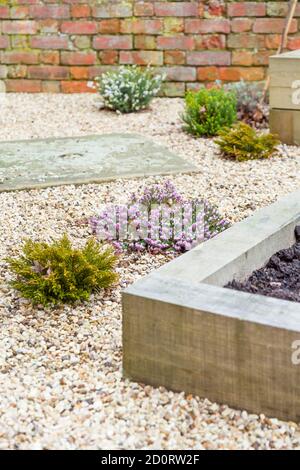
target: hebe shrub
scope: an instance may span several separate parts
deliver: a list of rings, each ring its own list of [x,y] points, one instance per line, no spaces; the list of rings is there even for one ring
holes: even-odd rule
[[[185,111],[182,117],[184,123],[184,130],[196,136],[216,136],[220,130],[225,127],[229,127],[237,120],[237,102],[235,93],[230,92],[220,88],[215,88],[209,89],[203,88],[196,92],[191,91],[187,92],[185,99]]]
[[[213,237],[228,227],[229,223],[221,217],[216,208],[207,201],[199,199],[188,200],[181,195],[169,180],[161,184],[155,184],[142,190],[140,194],[132,194],[127,206],[106,206],[98,216],[93,217],[90,221],[93,233],[110,242],[119,250],[143,252],[148,251],[154,254],[168,252],[184,252],[189,250],[198,243]],[[195,239],[195,232],[200,235],[200,241]],[[181,223],[186,220],[186,224]]]
[[[277,151],[276,147],[280,142],[276,136],[270,133],[266,134],[259,134],[255,129],[243,122],[239,122],[230,129],[224,129],[219,132],[219,138],[215,141],[219,146],[223,156],[240,161],[258,159],[265,159],[270,157]]]
[[[102,98],[104,106],[110,109],[123,113],[129,113],[141,110],[146,108],[154,97],[159,93],[164,77],[163,75],[154,75],[153,71],[148,67],[144,69],[134,65],[132,66],[122,66],[116,71],[110,71],[104,74],[96,80],[97,87]]]
[[[89,299],[91,293],[101,288],[108,288],[118,279],[114,269],[116,262],[116,257],[111,247],[103,249],[96,240],[92,239],[88,241],[83,249],[74,249],[66,235],[51,244],[36,242],[29,240],[25,243],[22,256],[18,258],[9,258],[8,261],[11,271],[16,275],[16,279],[11,282],[12,286],[19,291],[26,298],[31,300],[33,304],[40,304],[45,305],[63,303],[72,303],[78,300],[84,301]]]

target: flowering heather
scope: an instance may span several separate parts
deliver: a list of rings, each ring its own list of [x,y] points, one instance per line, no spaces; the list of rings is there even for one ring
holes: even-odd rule
[[[104,208],[99,215],[90,219],[93,233],[103,240],[110,241],[118,250],[141,251],[149,251],[153,253],[160,253],[170,251],[184,253],[198,244],[213,237],[228,227],[229,222],[221,218],[216,208],[207,201],[195,199],[191,200],[184,199],[171,182],[168,181],[162,184],[155,184],[144,189],[141,195],[132,194],[127,206],[119,206],[111,205]]]

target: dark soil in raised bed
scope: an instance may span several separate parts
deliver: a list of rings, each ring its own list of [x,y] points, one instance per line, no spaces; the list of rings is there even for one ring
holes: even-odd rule
[[[271,257],[266,266],[253,272],[247,280],[243,282],[239,282],[234,280],[225,286],[225,287],[241,291],[273,297],[293,301],[300,302],[300,225],[295,228],[296,242],[291,248],[281,250]]]

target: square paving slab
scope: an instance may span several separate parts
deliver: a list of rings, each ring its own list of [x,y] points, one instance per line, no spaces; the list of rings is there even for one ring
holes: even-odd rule
[[[198,170],[195,166],[174,154],[164,147],[135,134],[104,134],[106,135],[62,138],[56,138],[40,140],[0,142],[0,191],[6,191],[37,188],[69,184],[94,183],[122,178],[140,177],[154,175],[163,175],[194,172]]]

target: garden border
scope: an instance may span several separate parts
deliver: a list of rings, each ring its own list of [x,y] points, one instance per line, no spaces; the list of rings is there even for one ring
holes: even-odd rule
[[[197,395],[238,408],[296,421],[300,421],[300,366],[292,364],[293,342],[300,340],[300,304],[293,302],[235,291],[221,287],[234,278],[243,280],[254,270],[260,267],[277,251],[294,244],[294,227],[300,222],[300,190],[269,206],[259,210],[252,216],[169,263],[126,289],[123,294],[123,321],[124,375],[133,380]]]

